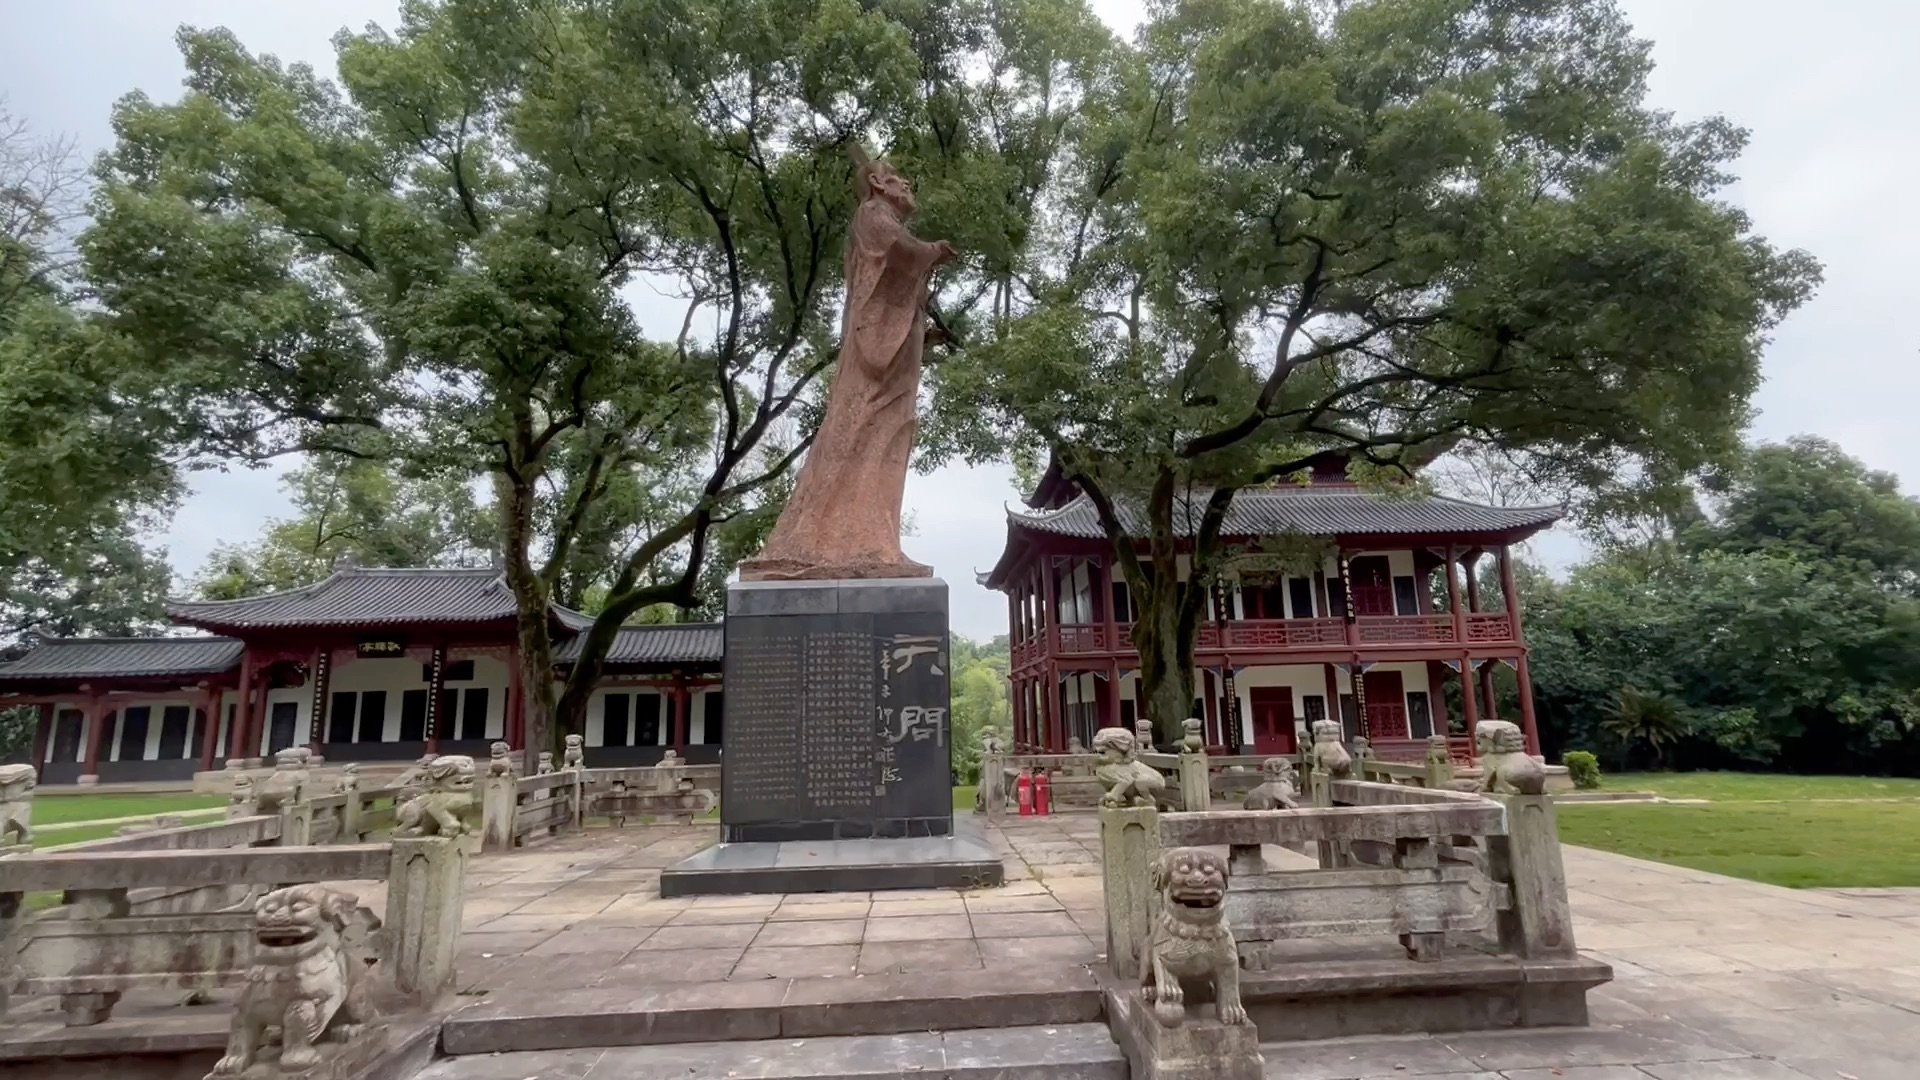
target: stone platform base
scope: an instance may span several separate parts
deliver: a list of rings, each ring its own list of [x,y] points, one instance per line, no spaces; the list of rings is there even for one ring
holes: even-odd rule
[[[1291,1042],[1366,1035],[1587,1025],[1586,992],[1612,979],[1610,966],[1588,958],[1526,960],[1453,949],[1442,961],[1423,963],[1405,959],[1362,959],[1333,964],[1283,962],[1268,972],[1242,972],[1241,995],[1263,1043]]]
[[[659,885],[661,897],[774,893],[796,893],[997,886],[1004,882],[1004,869],[999,857],[978,834],[961,826],[953,836],[767,843],[724,843],[706,849],[662,871]]]

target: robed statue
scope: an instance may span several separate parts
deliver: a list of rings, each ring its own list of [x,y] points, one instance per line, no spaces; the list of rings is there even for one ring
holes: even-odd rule
[[[855,184],[859,202],[850,227],[845,260],[846,304],[837,367],[829,388],[824,418],[799,473],[794,490],[759,556],[741,565],[743,580],[847,579],[931,576],[931,568],[905,558],[899,543],[902,500],[915,432],[930,280],[934,269],[955,255],[946,241],[927,242],[912,235],[905,225],[917,207],[908,181],[884,162],[872,162],[855,149]]]

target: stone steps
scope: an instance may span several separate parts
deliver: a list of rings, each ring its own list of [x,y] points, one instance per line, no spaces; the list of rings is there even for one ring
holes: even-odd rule
[[[442,1029],[442,1051],[451,1055],[736,1041],[868,1036],[1093,1023],[1103,1018],[1102,992],[1093,974],[1084,967],[1046,967],[917,975],[840,976],[709,983],[660,983],[632,988],[602,986],[574,991],[500,991],[450,1016]]]
[[[731,1077],[767,1080],[1128,1080],[1127,1064],[1103,1023],[1079,1023],[980,1030],[715,1042],[524,1051],[446,1058],[415,1074],[414,1080],[559,1080],[726,1080]]]

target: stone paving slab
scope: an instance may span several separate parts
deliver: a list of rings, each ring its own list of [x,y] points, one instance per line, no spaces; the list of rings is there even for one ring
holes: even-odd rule
[[[1841,1080],[1916,1080],[1915,1033],[1920,1031],[1920,889],[1787,889],[1570,846],[1565,853],[1576,939],[1587,954],[1613,965],[1616,979],[1589,996],[1595,1027],[1585,1032],[1524,1032],[1536,1041],[1479,1045],[1442,1040],[1407,1068],[1377,1074],[1479,1080],[1558,1075],[1573,1080]],[[713,826],[653,826],[567,836],[535,849],[476,858],[462,944],[461,982],[468,993],[516,994],[566,988],[630,991],[670,984],[835,977],[932,977],[1042,965],[1093,965],[1105,959],[1097,817],[1091,813],[1009,820],[985,835],[1003,861],[1008,884],[996,889],[829,893],[778,897],[659,898],[658,869],[717,838]],[[1316,1058],[1298,1076],[1344,1080],[1335,1058]],[[1299,855],[1269,847],[1270,865],[1300,865]]]
[[[1085,1023],[1050,1027],[1016,1027],[990,1032],[923,1032],[903,1034],[699,1043],[624,1048],[529,1051],[448,1058],[416,1075],[421,1080],[601,1080],[672,1077],[681,1080],[723,1080],[791,1078],[797,1080],[1010,1080],[1045,1077],[1049,1080],[1127,1080],[1127,1067],[1103,1024]]]

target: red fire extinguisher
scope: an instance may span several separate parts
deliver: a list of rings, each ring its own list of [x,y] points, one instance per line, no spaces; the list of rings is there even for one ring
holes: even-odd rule
[[[1021,772],[1016,781],[1016,787],[1018,806],[1018,812],[1020,816],[1033,816],[1035,812],[1033,782],[1031,775],[1025,772]]]
[[[1033,783],[1034,793],[1035,813],[1039,815],[1047,815],[1051,814],[1050,797],[1050,775],[1043,769],[1036,769]]]

